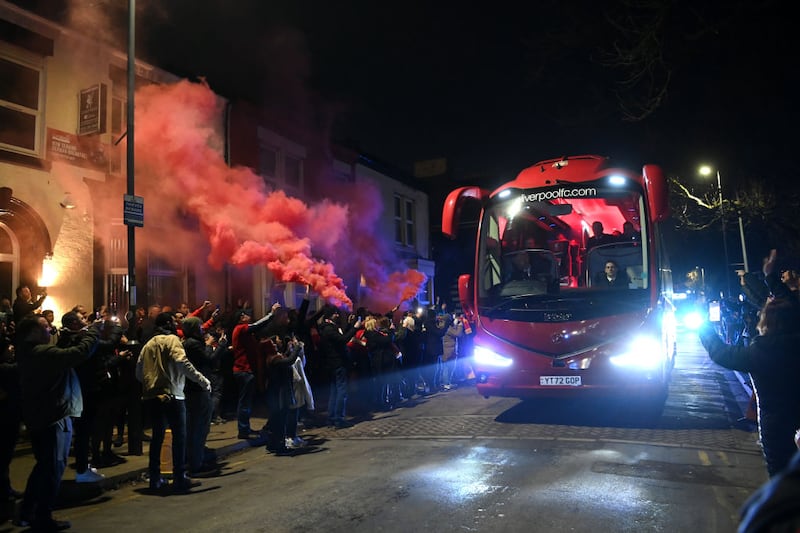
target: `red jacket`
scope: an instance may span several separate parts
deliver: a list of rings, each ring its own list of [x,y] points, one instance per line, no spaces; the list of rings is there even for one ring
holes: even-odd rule
[[[258,358],[261,352],[260,344],[257,338],[248,329],[249,324],[245,323],[240,323],[234,327],[232,334],[233,364],[233,372],[249,372],[254,373],[258,367]]]

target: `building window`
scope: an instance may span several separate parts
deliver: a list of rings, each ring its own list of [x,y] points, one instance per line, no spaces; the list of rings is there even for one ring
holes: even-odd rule
[[[260,148],[259,159],[259,172],[269,192],[280,188],[290,194],[301,194],[303,186],[303,159],[286,152],[283,148],[262,144]]]
[[[416,242],[415,238],[416,234],[415,223],[415,205],[413,200],[396,195],[394,196],[394,211],[395,239],[396,243],[406,246],[415,246]]]
[[[287,186],[300,190],[302,182],[302,161],[298,158],[288,155],[287,155],[284,162],[285,180]]]
[[[263,178],[267,182],[274,187],[274,180],[278,174],[278,149],[270,146],[261,145],[259,156],[259,173]]]
[[[291,195],[302,195],[304,187],[304,160],[306,156],[306,148],[274,132],[261,128],[259,132],[259,173],[262,177],[268,191],[280,189]]]
[[[147,260],[147,293],[149,304],[158,303],[164,305],[176,306],[185,299],[185,274],[181,268],[176,268],[169,262],[163,258],[153,254],[149,254]]]
[[[346,183],[355,183],[355,177],[352,165],[351,165],[339,160],[334,160],[333,165],[333,172],[334,178],[341,182]]]
[[[6,56],[0,56],[0,148],[33,156],[38,155],[41,135],[43,100],[42,80],[43,72],[42,67],[16,60]]]

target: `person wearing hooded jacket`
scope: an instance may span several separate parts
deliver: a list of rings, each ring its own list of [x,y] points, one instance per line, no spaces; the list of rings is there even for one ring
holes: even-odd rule
[[[191,474],[212,470],[214,466],[210,460],[206,460],[205,453],[205,444],[210,428],[212,413],[211,391],[190,380],[186,382],[184,389],[186,398],[187,420],[187,453],[188,469]],[[216,346],[213,337],[205,335],[201,321],[197,316],[190,316],[182,321],[183,345],[187,357],[194,367],[212,383],[216,378],[215,373],[216,363],[221,355],[227,348],[227,339],[223,334]]]
[[[442,354],[440,358],[440,368],[441,374],[440,379],[442,390],[450,390],[452,387],[452,379],[458,355],[457,350],[457,344],[464,335],[464,328],[462,320],[456,320],[450,315],[446,315],[445,319],[446,329],[445,333],[442,338]]]
[[[796,329],[800,319],[800,306],[790,298],[769,300],[761,311],[761,317],[757,327],[759,334],[748,346],[727,345],[720,338],[711,324],[707,323],[699,331],[700,340],[714,362],[726,368],[750,373],[757,399],[760,440],[769,476],[773,477],[787,466],[796,450],[794,438],[796,430],[800,427],[800,390],[797,385],[797,377],[800,373],[800,360],[797,356],[796,348],[800,343],[800,332]]]
[[[443,353],[443,338],[447,330],[443,315],[436,315],[435,309],[429,309],[425,317],[424,325],[425,337],[425,347],[423,353],[422,374],[425,382],[424,389],[424,394],[435,392],[436,388],[441,384],[436,382],[437,374],[437,366],[440,358]]]
[[[347,343],[363,325],[360,317],[354,324],[348,324],[344,330],[340,323],[340,312],[335,306],[328,304],[323,309],[321,322],[318,327],[320,339],[319,344],[319,353],[330,375],[330,392],[328,404],[328,415],[329,423],[337,428],[345,428],[353,425],[345,419],[348,383],[348,372],[349,360]]]
[[[165,484],[160,471],[160,454],[167,425],[172,430],[173,488],[175,492],[185,492],[198,484],[192,482],[186,475],[186,413],[184,389],[186,378],[199,384],[210,393],[211,385],[208,379],[194,367],[187,357],[183,346],[176,332],[175,320],[171,314],[162,312],[155,318],[156,334],[142,347],[136,366],[136,376],[143,385],[143,400],[151,415],[152,435],[149,453],[150,490],[161,489]]]
[[[84,329],[71,347],[60,347],[49,344],[50,339],[47,320],[43,317],[29,316],[18,323],[15,347],[19,371],[23,420],[27,426],[36,463],[29,476],[16,525],[20,527],[32,526],[34,530],[49,531],[69,529],[69,522],[54,520],[52,513],[68,458],[72,434],[72,417],[80,415],[83,406],[80,384],[74,369],[79,364],[92,357],[97,348],[98,332],[95,326]]]
[[[304,344],[292,338],[282,339],[279,335],[265,342],[267,352],[266,361],[267,374],[268,378],[266,391],[269,414],[267,426],[267,451],[279,455],[288,453],[289,449],[286,445],[289,413],[295,402],[293,390],[293,365],[302,354]]]

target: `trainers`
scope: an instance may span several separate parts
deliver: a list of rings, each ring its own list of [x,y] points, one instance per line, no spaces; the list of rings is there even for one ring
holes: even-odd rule
[[[160,490],[168,485],[167,480],[162,477],[154,479],[152,477],[149,481],[149,487],[151,491],[156,491]]]
[[[105,476],[97,471],[97,469],[90,466],[85,472],[81,473],[77,473],[75,480],[78,483],[94,483],[104,480]]]
[[[293,448],[285,447],[267,447],[266,450],[270,454],[278,456],[290,456],[294,455]]]
[[[285,444],[286,448],[291,449],[301,448],[307,446],[308,442],[298,436],[293,438],[285,438]]]

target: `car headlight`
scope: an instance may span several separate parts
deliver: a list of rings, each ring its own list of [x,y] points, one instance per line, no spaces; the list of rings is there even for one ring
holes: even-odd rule
[[[511,366],[513,362],[510,358],[500,355],[493,351],[481,346],[475,346],[473,352],[473,357],[476,364],[481,365],[503,367],[507,367]]]
[[[625,351],[609,358],[611,363],[617,366],[642,369],[652,369],[657,367],[663,362],[663,351],[660,340],[650,336],[640,336],[632,340]]]

